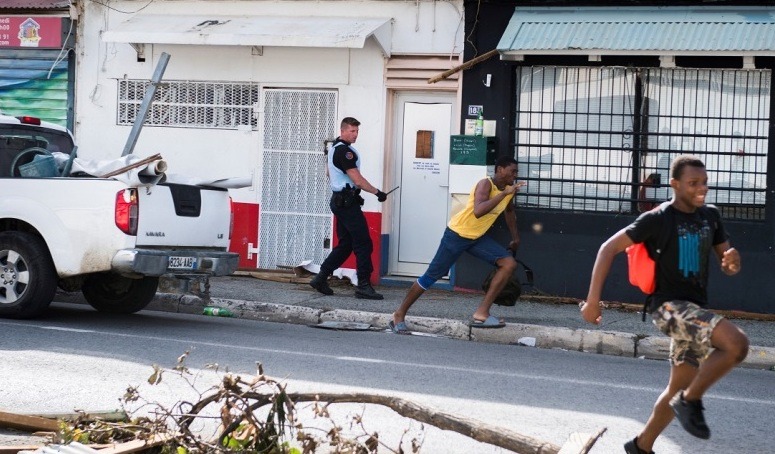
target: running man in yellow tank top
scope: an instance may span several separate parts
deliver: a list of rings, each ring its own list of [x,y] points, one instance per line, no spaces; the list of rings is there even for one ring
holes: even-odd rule
[[[498,269],[482,301],[469,322],[472,327],[497,328],[505,326],[502,320],[490,315],[489,311],[495,299],[516,269],[517,264],[511,253],[492,238],[485,235],[500,214],[504,213],[506,223],[512,238],[508,248],[514,251],[519,247],[520,239],[516,224],[516,216],[512,201],[514,194],[525,182],[517,182],[517,161],[512,157],[502,157],[496,161],[494,177],[480,180],[471,191],[465,208],[451,219],[445,231],[438,249],[427,270],[410,288],[400,306],[394,313],[389,326],[394,333],[409,333],[405,318],[409,309],[419,297],[439,279],[448,273],[451,267],[464,251],[492,265],[496,265]]]

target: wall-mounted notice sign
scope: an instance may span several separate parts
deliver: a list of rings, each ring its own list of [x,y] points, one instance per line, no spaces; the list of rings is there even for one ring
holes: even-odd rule
[[[62,17],[50,16],[30,16],[8,15],[0,15],[0,48],[61,48],[63,39],[62,32]]]
[[[432,174],[440,174],[440,163],[437,161],[418,161],[414,160],[412,164],[412,169],[424,172],[429,172]]]

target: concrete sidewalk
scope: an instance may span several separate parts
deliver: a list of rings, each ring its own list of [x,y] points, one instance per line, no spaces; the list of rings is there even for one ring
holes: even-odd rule
[[[463,340],[553,348],[639,358],[666,359],[670,340],[658,331],[650,321],[642,322],[638,305],[613,304],[604,311],[602,324],[598,326],[588,324],[581,319],[576,300],[527,295],[513,307],[494,306],[491,313],[507,321],[507,327],[500,329],[470,328],[468,322],[483,294],[430,289],[416,302],[407,318],[409,328],[421,335],[434,335]],[[205,305],[227,308],[237,317],[264,321],[313,325],[325,322],[356,322],[369,324],[373,330],[386,331],[393,312],[403,298],[410,281],[403,286],[381,286],[376,289],[386,297],[380,301],[355,299],[354,288],[347,281],[331,282],[335,295],[325,296],[312,289],[307,283],[308,279],[277,273],[277,278],[288,283],[245,276],[229,276],[210,279],[210,301],[197,292],[179,293],[163,293],[164,285],[147,309],[173,312],[201,314]],[[775,370],[775,315],[739,318],[732,314],[725,314],[747,333],[751,341],[751,349],[743,367]],[[59,294],[61,301],[83,300],[78,294]]]

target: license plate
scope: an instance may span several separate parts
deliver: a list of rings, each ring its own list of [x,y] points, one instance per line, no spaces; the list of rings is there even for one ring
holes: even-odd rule
[[[196,258],[192,257],[169,256],[168,268],[173,269],[187,269],[192,270],[196,268]]]

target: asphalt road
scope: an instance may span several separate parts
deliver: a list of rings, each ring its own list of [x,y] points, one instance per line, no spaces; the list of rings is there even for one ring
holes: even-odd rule
[[[160,386],[148,385],[152,363],[171,368],[182,351],[191,351],[187,364],[197,375],[196,386],[205,388],[217,382],[217,374],[204,368],[213,362],[236,373],[253,374],[260,360],[267,374],[287,380],[290,390],[370,391],[403,397],[450,412],[501,426],[561,446],[572,432],[594,432],[605,426],[608,430],[592,453],[621,452],[621,444],[639,431],[669,373],[666,362],[424,337],[395,335],[371,331],[333,331],[297,325],[143,311],[133,316],[111,316],[97,313],[82,305],[55,304],[45,317],[31,321],[0,320],[0,351],[4,360],[0,372],[0,407],[9,412],[67,412],[77,408],[95,411],[116,408],[127,386],[137,386],[147,399],[167,405],[199,395],[188,384],[168,374]],[[773,371],[736,369],[705,396],[706,416],[714,436],[707,443],[689,436],[674,422],[654,447],[657,453],[769,453],[775,442],[772,426],[775,404]],[[383,440],[394,446],[407,426],[415,436],[421,426],[380,407],[349,404],[340,406],[334,413],[345,427],[353,414],[361,414],[369,430],[379,430]],[[503,450],[426,426],[422,453],[495,453]]]

